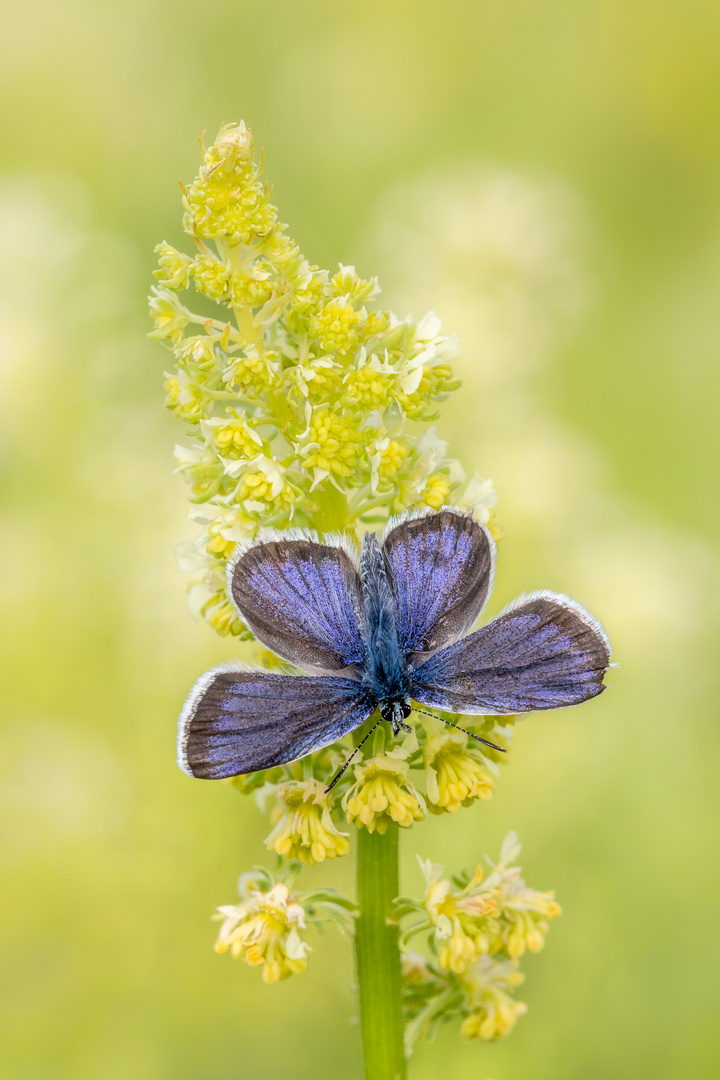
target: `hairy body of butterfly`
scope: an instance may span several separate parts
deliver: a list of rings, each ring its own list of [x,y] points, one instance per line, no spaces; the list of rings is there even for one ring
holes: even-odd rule
[[[358,567],[356,552],[342,536],[319,541],[315,535],[295,530],[264,537],[243,547],[228,569],[228,590],[244,622],[267,648],[310,675],[277,674],[244,665],[224,665],[208,672],[196,682],[180,715],[177,764],[192,777],[217,779],[277,766],[300,758],[347,735],[378,709],[395,733],[406,728],[413,702],[454,713],[491,715],[521,713],[572,706],[602,693],[611,648],[601,625],[581,605],[563,595],[543,591],[522,596],[492,622],[469,634],[491,593],[496,545],[487,529],[461,510],[446,508],[436,513],[408,514],[390,522],[381,543],[374,532],[364,535]]]

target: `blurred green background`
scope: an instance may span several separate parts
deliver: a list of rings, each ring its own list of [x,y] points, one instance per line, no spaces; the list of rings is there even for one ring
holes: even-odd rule
[[[262,146],[280,210],[310,261],[380,274],[387,302],[402,315],[432,307],[463,340],[462,389],[439,427],[465,465],[495,479],[504,530],[494,608],[526,589],[545,587],[574,594],[605,622],[620,662],[608,694],[578,711],[531,718],[522,726],[493,802],[427,822],[403,836],[405,889],[419,888],[414,852],[459,867],[495,851],[508,828],[518,829],[530,884],[556,890],[564,909],[543,954],[525,962],[527,1014],[507,1042],[462,1045],[449,1030],[413,1058],[412,1079],[661,1080],[719,1075],[717,663],[720,511],[716,492],[720,249],[720,7],[712,0],[372,2],[110,2],[28,0],[5,8],[2,34],[0,224],[4,650],[6,670],[0,750],[2,859],[3,1075],[18,1080],[208,1080],[361,1076],[349,943],[328,932],[318,939],[307,975],[265,988],[256,972],[213,953],[213,907],[234,901],[237,873],[263,858],[266,823],[252,803],[224,785],[192,784],[174,767],[174,719],[193,678],[236,650],[188,617],[172,545],[191,534],[182,484],[171,475],[171,447],[182,433],[162,408],[163,349],[144,340],[155,242],[182,243],[178,181],[196,174],[198,132],[243,117]],[[306,872],[307,880],[353,887],[349,865]]]

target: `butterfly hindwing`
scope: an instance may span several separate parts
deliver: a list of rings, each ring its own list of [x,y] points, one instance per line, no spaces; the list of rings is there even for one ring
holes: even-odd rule
[[[567,707],[592,698],[604,690],[603,677],[609,665],[610,647],[601,625],[579,604],[566,596],[541,591],[522,598],[488,625],[431,657],[414,673],[411,695],[420,703],[456,713],[507,714]]]
[[[204,674],[194,686],[180,716],[178,735],[178,764],[190,777],[219,779],[285,764],[330,744],[357,728],[375,708],[359,682],[339,677],[308,677],[279,674],[224,665]]]
[[[261,540],[240,554],[228,568],[228,588],[243,620],[261,642],[282,658],[307,671],[318,673],[341,671],[363,661],[364,648],[359,626],[362,598],[359,576],[350,552],[344,546],[318,542],[314,537],[299,534],[285,538]]]
[[[444,509],[440,512],[408,517],[390,525],[384,538],[383,549],[395,605],[397,630],[401,650],[405,654],[430,654],[455,642],[466,633],[480,614],[491,589],[495,554],[494,543],[488,531],[469,514],[454,509]]]

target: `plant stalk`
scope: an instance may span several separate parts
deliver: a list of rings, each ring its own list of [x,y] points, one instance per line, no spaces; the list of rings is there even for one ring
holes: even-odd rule
[[[399,827],[392,822],[384,835],[359,828],[357,835],[357,891],[360,914],[356,924],[355,942],[365,1080],[406,1080],[406,1067],[403,1045],[403,1024],[401,1006],[401,973],[398,926],[388,921],[392,903],[399,893]]]

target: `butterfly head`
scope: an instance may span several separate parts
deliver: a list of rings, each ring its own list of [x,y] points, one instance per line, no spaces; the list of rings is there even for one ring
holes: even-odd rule
[[[396,698],[380,702],[380,710],[382,719],[390,723],[394,735],[396,735],[402,730],[409,733],[412,729],[404,722],[413,710],[407,695],[400,698]]]

